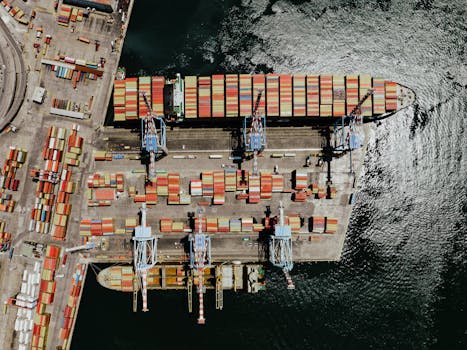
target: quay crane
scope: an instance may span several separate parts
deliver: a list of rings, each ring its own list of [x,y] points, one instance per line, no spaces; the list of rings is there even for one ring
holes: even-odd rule
[[[199,316],[197,322],[199,324],[205,324],[204,311],[204,294],[206,290],[204,283],[204,269],[211,267],[211,243],[210,236],[203,233],[202,226],[202,210],[198,209],[198,232],[189,235],[190,255],[190,267],[192,270],[192,277],[194,274],[194,270],[196,270],[198,274],[198,288],[197,290],[199,298]],[[189,309],[191,310],[191,294],[190,292],[191,284],[189,281]]]
[[[160,236],[152,235],[151,228],[146,222],[146,211],[147,213],[146,203],[142,203],[141,212],[141,224],[135,228],[135,234],[133,238],[134,242],[134,263],[135,275],[137,275],[138,283],[141,290],[143,303],[143,311],[145,312],[149,310],[147,306],[147,271],[157,263],[157,241]]]
[[[340,151],[345,152],[348,146],[350,160],[350,172],[353,173],[352,164],[352,150],[355,149],[360,148],[362,144],[360,132],[360,127],[363,123],[363,116],[360,109],[363,103],[374,93],[374,89],[370,88],[364,96],[360,100],[356,106],[351,111],[348,116],[342,116],[340,126],[338,121],[335,122],[334,129],[334,151]],[[349,132],[345,135],[345,127],[348,122],[349,128]]]
[[[293,261],[292,240],[291,229],[290,225],[285,225],[284,212],[284,207],[282,201],[279,201],[279,208],[280,212],[279,219],[279,223],[274,224],[274,233],[271,235],[269,243],[269,259],[272,265],[282,268],[287,281],[287,289],[296,289],[289,273],[293,267]]]
[[[156,159],[156,155],[166,155],[168,152],[166,145],[166,125],[162,116],[155,116],[149,102],[145,92],[141,91],[140,93],[143,97],[148,110],[148,116],[141,119],[141,137],[142,143],[141,148],[149,153],[149,165],[148,178],[151,182],[156,177],[156,169],[155,165]]]
[[[265,117],[258,114],[258,109],[259,105],[263,92],[261,89],[258,94],[252,114],[250,117],[245,117],[243,124],[243,134],[244,148],[245,152],[253,152],[253,174],[256,175],[258,174],[257,156],[263,151],[266,146],[266,121]]]

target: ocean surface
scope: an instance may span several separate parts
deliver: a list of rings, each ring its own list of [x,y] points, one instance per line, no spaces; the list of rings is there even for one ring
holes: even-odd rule
[[[129,74],[206,74],[230,72],[329,73],[341,74],[368,73],[402,83],[412,88],[417,94],[417,105],[384,121],[373,129],[361,181],[361,189],[355,205],[341,262],[296,265],[292,273],[297,290],[287,291],[281,272],[268,270],[268,291],[255,295],[225,293],[223,311],[214,310],[214,293],[208,293],[205,304],[206,326],[197,326],[196,315],[187,314],[185,292],[149,292],[150,312],[133,314],[131,295],[109,291],[99,287],[91,270],[88,275],[72,346],[72,350],[95,349],[112,350],[171,349],[467,349],[467,180],[466,163],[467,49],[466,1],[392,0],[239,1],[199,0],[136,1],[121,62]]]

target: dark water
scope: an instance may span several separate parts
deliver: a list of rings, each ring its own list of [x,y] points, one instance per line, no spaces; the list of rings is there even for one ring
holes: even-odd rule
[[[129,74],[137,74],[141,68],[148,74],[236,72],[264,71],[318,73],[368,73],[397,81],[413,88],[418,95],[418,105],[387,120],[373,130],[362,178],[362,188],[355,206],[342,261],[334,264],[305,264],[294,267],[293,275],[297,290],[287,291],[281,274],[268,271],[268,292],[255,295],[226,293],[224,312],[214,311],[214,294],[207,294],[206,326],[197,326],[195,317],[187,315],[184,292],[149,293],[150,313],[132,314],[130,295],[110,292],[97,286],[90,273],[86,286],[73,343],[73,349],[291,349],[467,349],[467,249],[466,122],[467,88],[466,49],[467,45],[466,4],[464,0],[448,1],[375,1],[317,1],[144,1],[138,0],[134,10],[121,64],[127,67]]]

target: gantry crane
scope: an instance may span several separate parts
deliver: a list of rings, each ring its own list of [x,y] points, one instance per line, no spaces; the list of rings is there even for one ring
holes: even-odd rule
[[[143,310],[144,312],[148,311],[147,302],[147,271],[157,263],[157,241],[160,236],[152,235],[152,231],[150,226],[147,226],[146,219],[146,211],[147,213],[146,203],[142,203],[141,212],[141,224],[135,228],[135,233],[133,238],[134,242],[134,267],[140,289],[141,289],[143,304]]]
[[[260,90],[257,97],[253,111],[251,116],[244,118],[243,128],[243,132],[244,150],[249,153],[253,152],[253,174],[256,175],[258,174],[257,163],[257,158],[259,154],[263,151],[266,146],[266,121],[265,117],[258,114],[258,109],[259,105],[262,95],[263,91]]]
[[[370,88],[364,96],[360,100],[356,106],[351,111],[348,116],[342,116],[340,122],[336,121],[334,128],[334,151],[349,151],[350,157],[350,172],[352,172],[352,158],[351,153],[353,149],[360,148],[362,143],[359,130],[361,125],[363,124],[363,116],[360,109],[363,103],[374,93],[374,89]],[[345,127],[348,123],[349,129],[347,135],[345,132]]]
[[[156,169],[155,165],[156,159],[156,155],[166,155],[168,152],[166,145],[166,125],[162,116],[155,116],[146,95],[146,91],[141,91],[140,93],[143,97],[148,110],[148,115],[141,119],[141,138],[142,142],[141,147],[149,153],[149,163],[148,180],[153,181],[156,175]]]
[[[210,267],[211,267],[211,243],[210,236],[203,233],[202,226],[202,210],[198,209],[198,232],[189,235],[190,253],[190,267],[194,272],[196,269],[198,276],[198,288],[197,290],[199,298],[199,311],[198,324],[205,324],[204,311],[204,295],[205,291],[204,280],[204,269]],[[190,306],[190,299],[189,304]]]
[[[284,210],[282,201],[280,201],[279,206],[280,213],[279,216],[279,222],[274,225],[274,233],[271,235],[269,243],[269,259],[272,265],[282,268],[287,281],[288,289],[294,289],[295,287],[289,273],[292,270],[293,266],[292,238],[290,225],[285,225]]]

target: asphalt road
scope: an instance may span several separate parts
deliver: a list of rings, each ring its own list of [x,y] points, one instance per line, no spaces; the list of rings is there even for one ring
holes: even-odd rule
[[[12,95],[12,101],[8,110],[4,116],[0,120],[0,130],[3,130],[13,119],[16,115],[24,99],[27,81],[27,75],[24,62],[22,58],[22,52],[3,20],[0,20],[0,35],[3,35],[8,44],[8,49],[10,49],[13,56],[16,78],[14,97]],[[9,94],[4,92],[1,96],[9,96]]]

